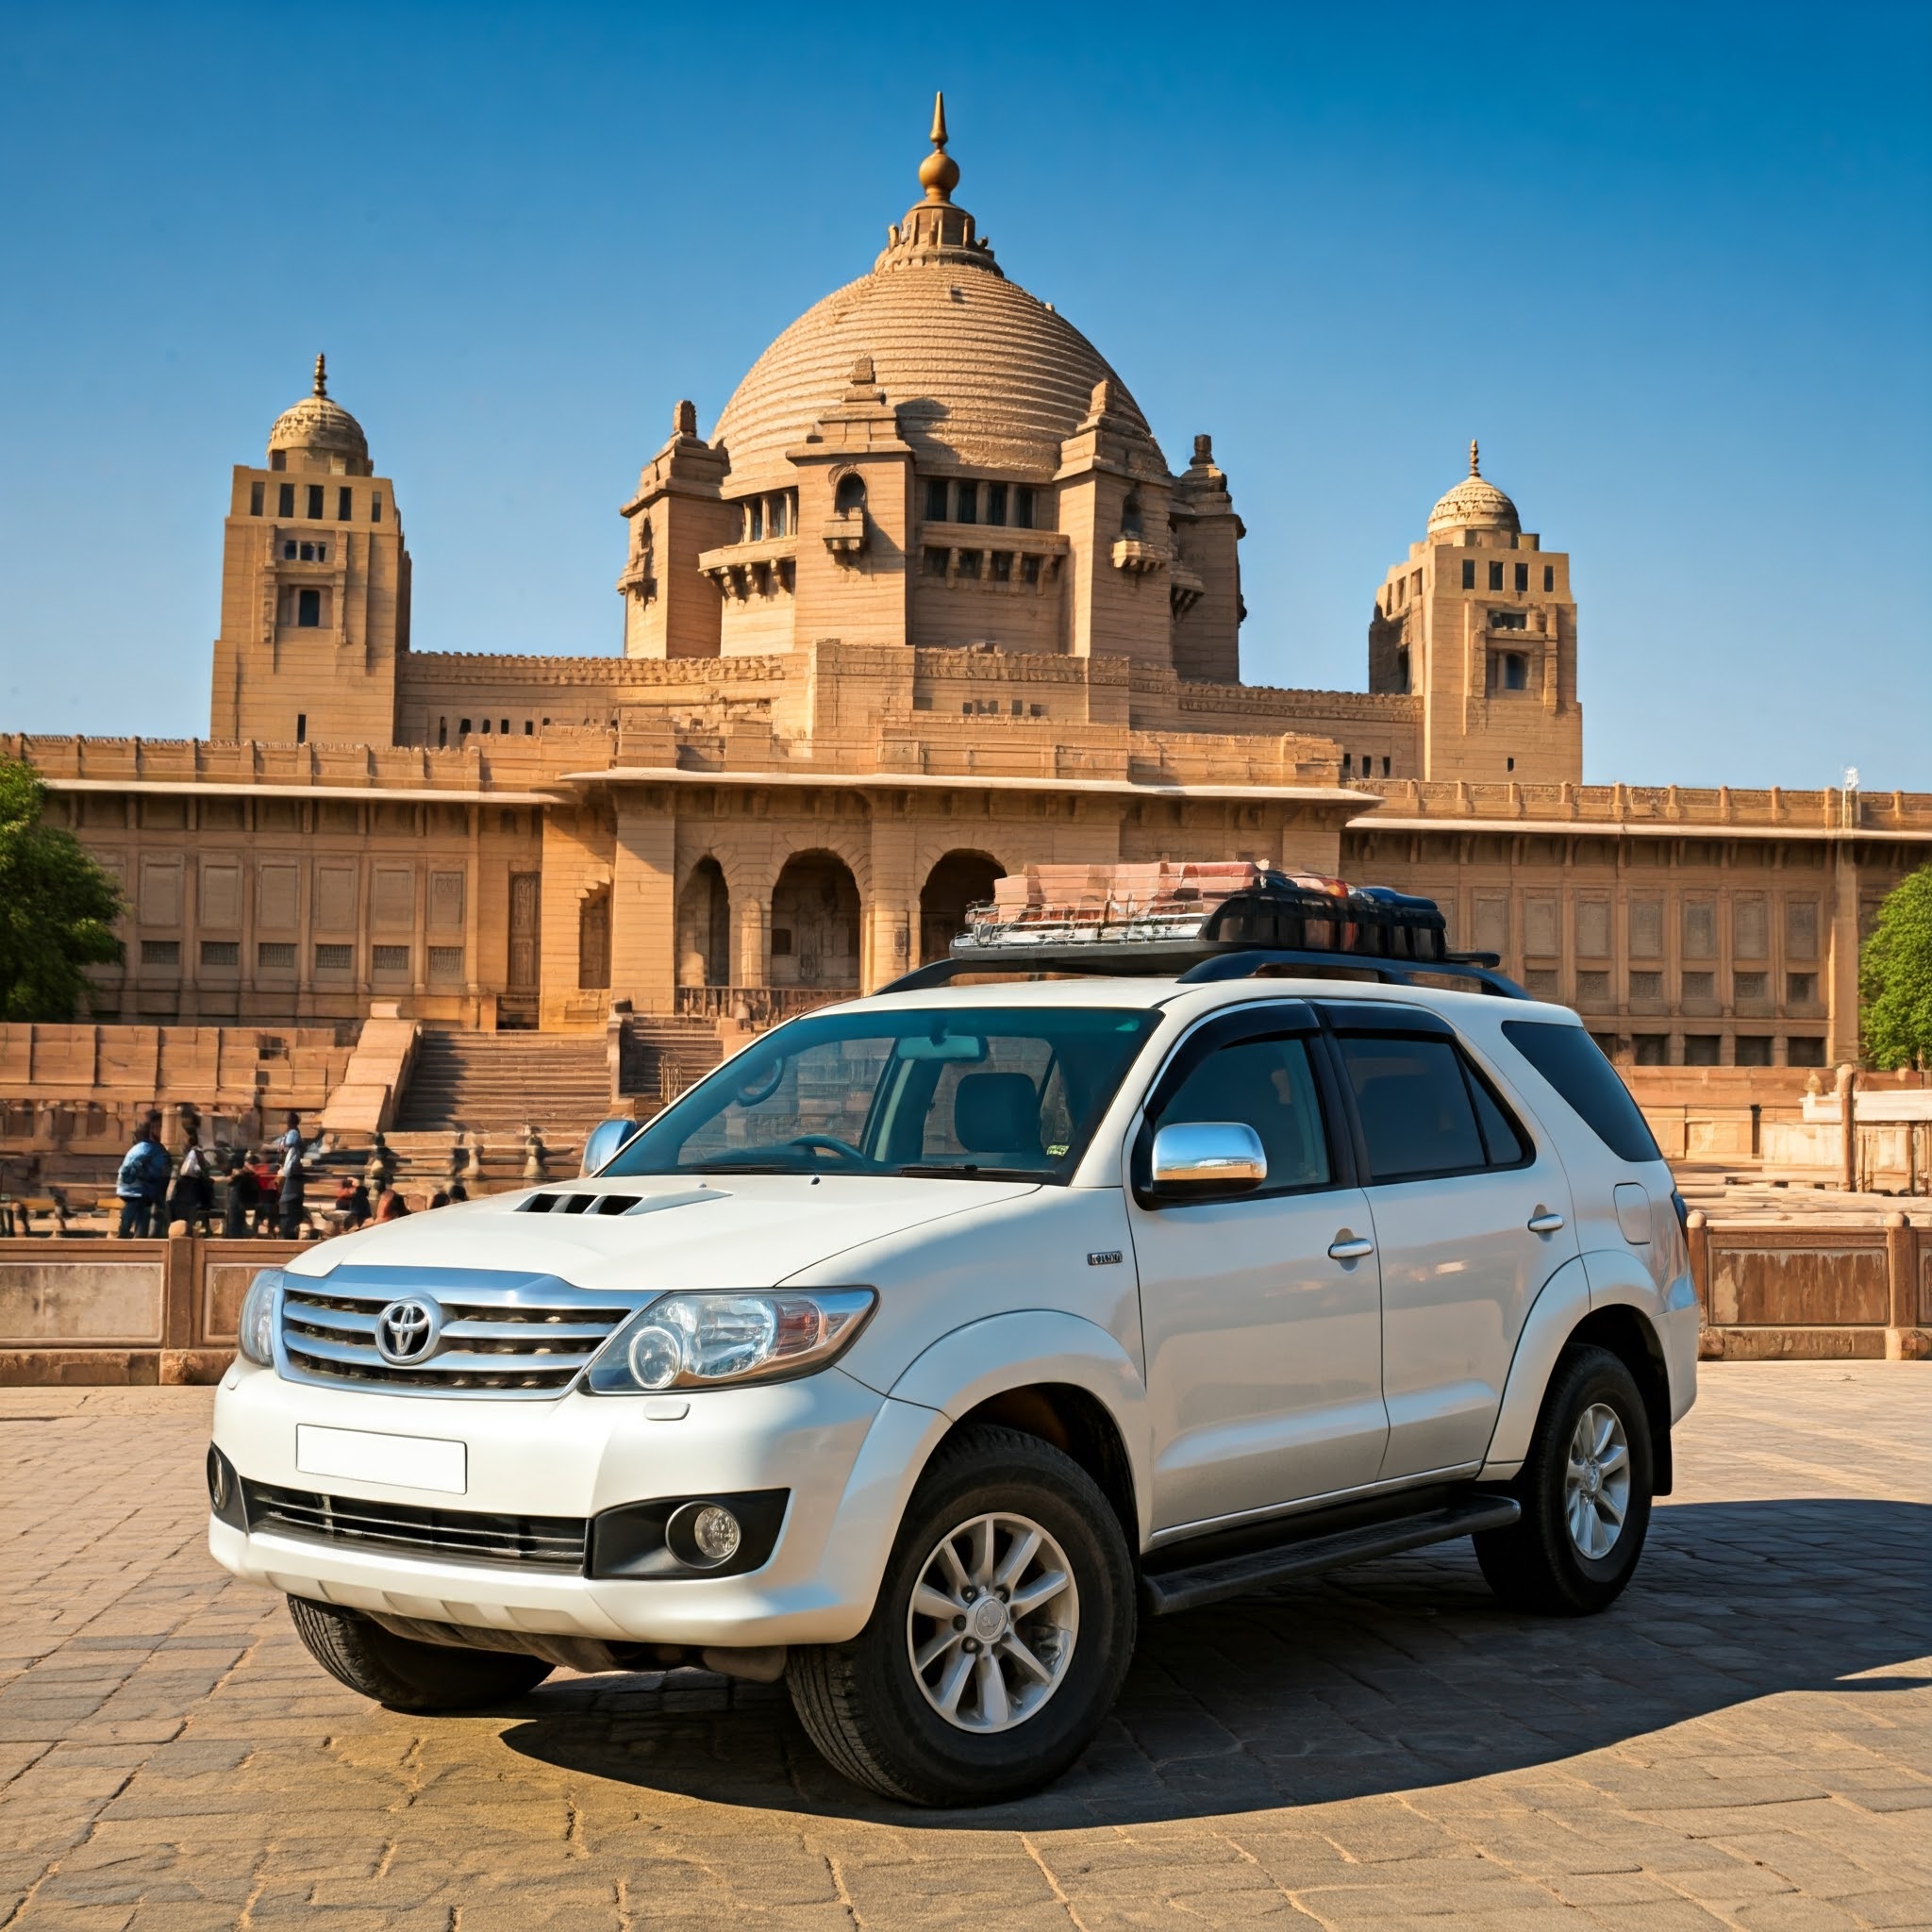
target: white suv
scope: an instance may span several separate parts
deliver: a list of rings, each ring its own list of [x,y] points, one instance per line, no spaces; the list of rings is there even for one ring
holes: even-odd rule
[[[310,1652],[345,1684],[402,1709],[452,1710],[516,1696],[550,1673],[693,1665],[786,1684],[829,1762],[857,1782],[913,1803],[992,1801],[1055,1778],[1096,1732],[1126,1672],[1138,1621],[1355,1560],[1471,1534],[1485,1575],[1510,1603],[1564,1614],[1608,1606],[1637,1565],[1653,1495],[1670,1489],[1672,1425],[1692,1403],[1698,1317],[1670,1173],[1622,1083],[1570,1011],[1516,998],[1316,978],[1070,978],[906,990],[819,1011],[763,1036],[631,1138],[595,1174],[365,1231],[315,1247],[250,1290],[208,1455],[212,1554],[234,1574],[285,1592]]]

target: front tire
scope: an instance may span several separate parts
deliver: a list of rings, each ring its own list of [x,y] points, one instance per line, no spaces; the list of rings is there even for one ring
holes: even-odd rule
[[[1622,1593],[1636,1568],[1647,1532],[1654,1487],[1650,1426],[1644,1401],[1629,1370],[1618,1357],[1593,1344],[1567,1350],[1557,1363],[1524,1464],[1512,1487],[1522,1505],[1522,1519],[1508,1529],[1481,1533],[1473,1538],[1480,1568],[1498,1596],[1512,1607],[1545,1614],[1580,1615],[1603,1611]]]
[[[942,1446],[912,1492],[869,1624],[850,1643],[792,1649],[786,1676],[793,1706],[814,1744],[837,1772],[882,1795],[919,1805],[978,1805],[1017,1797],[1058,1778],[1085,1749],[1114,1702],[1129,1663],[1136,1632],[1135,1584],[1125,1536],[1100,1488],[1072,1458],[1038,1439],[1004,1427],[980,1425],[961,1430]]]
[[[541,1658],[518,1653],[476,1650],[420,1642],[394,1635],[356,1611],[291,1596],[287,1599],[292,1623],[308,1652],[338,1681],[390,1708],[424,1714],[472,1709],[506,1702],[525,1694],[550,1674],[553,1666]]]

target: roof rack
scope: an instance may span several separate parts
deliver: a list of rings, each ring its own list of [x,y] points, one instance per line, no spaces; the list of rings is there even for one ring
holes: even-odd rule
[[[1449,952],[1445,919],[1435,902],[1377,886],[1358,887],[1325,875],[1286,873],[1251,861],[1162,861],[1106,865],[1040,864],[996,880],[992,901],[968,908],[967,929],[952,943],[951,956],[895,979],[885,991],[913,991],[979,975],[1007,980],[1061,976],[1162,976],[1196,983],[1282,974],[1407,985],[1431,985],[1526,999],[1524,990],[1499,973],[1496,955]]]

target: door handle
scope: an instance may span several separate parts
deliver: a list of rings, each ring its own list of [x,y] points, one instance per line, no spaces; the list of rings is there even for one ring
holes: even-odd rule
[[[1355,1260],[1374,1254],[1374,1243],[1372,1240],[1355,1236],[1344,1228],[1326,1250],[1330,1257],[1340,1260]]]
[[[1528,1230],[1541,1235],[1552,1234],[1561,1230],[1566,1223],[1561,1214],[1546,1209],[1540,1205],[1526,1224]]]

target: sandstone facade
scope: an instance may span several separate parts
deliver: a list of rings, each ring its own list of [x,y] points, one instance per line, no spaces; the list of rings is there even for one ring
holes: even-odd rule
[[[1855,1053],[1857,936],[1877,899],[1932,847],[1932,797],[1583,787],[1577,613],[1566,553],[1546,549],[1472,457],[1376,594],[1363,693],[1263,689],[1240,682],[1241,519],[1206,434],[1176,472],[1123,380],[1079,331],[1008,278],[963,207],[940,116],[913,207],[871,268],[789,326],[747,375],[707,440],[685,401],[627,504],[622,657],[425,655],[409,648],[410,570],[394,489],[318,366],[312,392],[275,423],[264,463],[233,472],[207,741],[6,740],[49,778],[56,811],[125,882],[128,963],[100,976],[105,1014],[130,1023],[287,1024],[356,1019],[379,996],[422,1018],[559,1028],[600,1025],[613,997],[650,1010],[767,1018],[885,980],[941,951],[996,874],[1034,861],[1244,858],[1424,891],[1443,903],[1457,943],[1497,952],[1532,991],[1574,1002],[1607,1046],[1641,1064],[1816,1065]]]

